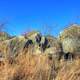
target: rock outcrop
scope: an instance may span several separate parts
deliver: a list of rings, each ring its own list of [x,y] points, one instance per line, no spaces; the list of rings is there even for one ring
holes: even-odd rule
[[[0,32],[0,41],[2,41],[10,39],[11,37],[8,33],[4,32]]]
[[[80,53],[80,26],[78,25],[74,25],[76,24],[72,25],[68,28],[67,27],[64,31],[63,29],[63,33],[62,31],[60,35],[59,34],[59,39],[62,45],[63,51],[66,55],[66,53],[70,54],[69,53],[73,55],[78,55],[79,57]]]
[[[46,54],[51,54],[52,55],[54,59],[60,59],[62,55],[62,48],[60,43],[57,38],[56,38],[52,36],[46,36],[46,38],[48,41],[47,47],[45,51]]]
[[[24,35],[20,36],[15,36],[13,37],[8,34],[4,32],[1,32],[0,35],[0,80],[80,80],[80,26],[78,25],[72,25],[61,32],[58,38],[56,38],[53,36],[47,35],[49,36],[44,36],[39,32],[36,31],[30,32]]]
[[[80,26],[75,24],[71,25],[67,28],[60,32],[59,39],[61,42],[66,38],[80,38]]]

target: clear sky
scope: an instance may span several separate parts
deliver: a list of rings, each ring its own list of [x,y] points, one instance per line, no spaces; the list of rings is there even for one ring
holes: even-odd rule
[[[6,25],[7,27],[6,29],[10,34],[19,35],[24,32],[27,31],[36,30],[41,31],[44,35],[47,31],[48,34],[51,34],[55,36],[59,34],[58,33],[66,27],[66,25],[70,24],[71,23],[78,23],[79,25],[80,21],[80,0],[0,0],[0,22],[5,22],[8,24]]]

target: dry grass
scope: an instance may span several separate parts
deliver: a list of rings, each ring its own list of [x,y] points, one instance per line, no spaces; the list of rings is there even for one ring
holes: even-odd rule
[[[22,53],[19,55],[14,59],[10,58],[11,59],[5,60],[0,62],[0,80],[80,80],[80,59],[76,59],[72,61],[67,61],[61,60],[60,62],[56,61],[52,61],[54,60],[47,55],[35,55],[27,53]]]
[[[80,59],[75,59],[77,60],[69,61],[62,61],[61,64],[60,68],[57,75],[56,80],[80,80]]]
[[[54,79],[56,72],[55,74],[54,66],[52,65],[54,65],[52,60],[49,59],[47,55],[37,55],[23,54],[25,55],[22,54],[20,55],[15,59],[11,61],[13,62],[9,62],[12,60],[5,60],[4,62],[4,66],[1,61],[0,70],[1,68],[0,75],[1,73],[0,77],[0,80],[53,80],[53,77]]]

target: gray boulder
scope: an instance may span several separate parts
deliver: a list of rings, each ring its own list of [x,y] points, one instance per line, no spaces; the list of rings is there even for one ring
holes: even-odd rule
[[[59,38],[58,38],[62,44],[62,46],[64,54],[65,57],[69,57],[68,56],[68,54],[73,56],[74,55],[80,55],[80,26],[75,24],[70,26],[60,33]],[[66,54],[67,56],[65,56]]]
[[[66,38],[79,38],[80,40],[80,25],[74,24],[72,25],[71,25],[67,28],[60,32],[59,37],[58,35],[58,40],[62,41],[61,42]]]
[[[0,44],[0,50],[3,54],[4,56],[5,54],[5,58],[11,57],[15,57],[16,56],[20,53],[21,53],[21,52],[23,49],[23,47],[26,41],[24,37],[22,36],[18,36],[20,37],[15,37],[11,39],[2,41]]]
[[[47,38],[48,42],[48,47],[45,51],[45,54],[51,54],[52,55],[54,59],[60,59],[62,55],[62,50],[60,42],[57,40],[57,38],[50,36],[45,37]]]
[[[80,53],[80,40],[77,38],[65,38],[62,43],[62,45],[64,53]]]

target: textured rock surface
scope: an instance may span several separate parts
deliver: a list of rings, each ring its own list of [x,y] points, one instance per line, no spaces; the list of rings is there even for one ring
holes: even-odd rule
[[[62,43],[64,53],[65,52],[66,53],[70,52],[71,53],[80,53],[80,40],[77,38],[65,38]]]
[[[64,54],[65,53],[70,53],[75,55],[79,55],[80,53],[80,26],[75,24],[73,25],[72,25],[64,30],[63,29],[63,33],[62,31],[61,34],[59,36],[59,40],[60,40],[62,44]]]
[[[34,31],[26,34],[22,36],[8,37],[6,37],[2,34],[0,36],[0,80],[80,80],[80,27],[76,25],[72,25],[71,27],[65,29],[59,36],[59,38],[56,38],[52,36],[43,36],[38,32]],[[69,59],[67,58],[71,58],[72,56],[73,58],[74,59]],[[72,55],[70,54],[75,54],[74,56]],[[74,57],[76,57],[77,56],[79,57],[75,58]],[[7,35],[6,32],[5,35]],[[2,37],[4,36],[4,38]]]
[[[62,50],[61,45],[57,38],[50,36],[48,36],[46,37],[48,41],[48,45],[46,46],[48,46],[46,50],[45,49],[45,54],[51,54],[54,58],[55,59],[59,59],[62,54],[61,55]]]
[[[2,41],[10,39],[11,37],[8,33],[4,32],[0,32],[0,41]]]
[[[59,36],[59,40],[62,41],[66,38],[79,38],[80,40],[80,26],[75,24],[71,25],[67,28],[62,31]]]
[[[35,44],[35,42],[39,43],[41,39],[41,35],[42,36],[39,32],[35,31],[31,31],[33,32],[30,32],[24,35],[26,39],[31,39]]]

